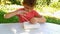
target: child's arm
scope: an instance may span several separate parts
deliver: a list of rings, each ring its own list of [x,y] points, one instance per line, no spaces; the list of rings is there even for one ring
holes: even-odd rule
[[[47,22],[46,21],[46,18],[43,16],[38,15],[35,17],[38,17],[38,22],[43,23]]]
[[[4,15],[4,18],[9,18],[16,15],[18,13],[14,12],[10,12],[12,13],[8,13]]]
[[[14,16],[18,14],[22,14],[22,10],[18,11],[20,10],[16,10],[16,11],[8,13],[4,15],[4,18],[9,18]]]
[[[35,13],[34,11],[35,17],[39,18],[39,20],[38,18],[39,22],[43,22],[41,23],[46,22],[46,18],[35,11]]]

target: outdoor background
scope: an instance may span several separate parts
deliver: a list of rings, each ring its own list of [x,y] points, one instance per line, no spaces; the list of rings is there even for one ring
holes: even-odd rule
[[[60,0],[37,0],[37,1],[36,5],[35,10],[37,10],[37,12],[44,16],[46,18],[47,22],[52,23],[60,24]],[[11,12],[13,12],[13,11],[22,7],[24,7],[22,5],[22,1],[24,0],[0,0],[0,24],[3,23],[17,23],[18,21],[18,17],[16,16],[10,17],[12,18],[6,19],[4,18],[4,14]]]

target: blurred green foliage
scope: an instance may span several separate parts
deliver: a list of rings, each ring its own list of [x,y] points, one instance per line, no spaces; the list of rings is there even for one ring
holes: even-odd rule
[[[13,4],[21,5],[21,0],[8,0]]]
[[[8,5],[6,4],[11,5],[12,4],[21,5],[21,1],[23,0],[0,0],[0,5]]]
[[[60,8],[60,2],[54,2],[50,4],[51,7],[56,8],[58,8],[56,9]]]
[[[4,18],[4,14],[5,14],[7,13],[2,10],[0,10],[0,23],[14,23],[18,22],[18,17],[16,16],[10,17],[12,18],[6,19]]]
[[[45,17],[48,23],[51,23],[60,24],[60,19],[54,17],[46,16]]]

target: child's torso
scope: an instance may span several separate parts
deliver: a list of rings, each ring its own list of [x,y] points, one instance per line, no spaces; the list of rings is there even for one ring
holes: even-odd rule
[[[23,15],[19,14],[18,16],[20,24],[21,23],[22,23],[26,21],[28,21],[32,18],[34,17],[34,10],[31,11]],[[23,8],[22,10],[24,10]],[[20,8],[20,10],[21,10],[21,9]]]

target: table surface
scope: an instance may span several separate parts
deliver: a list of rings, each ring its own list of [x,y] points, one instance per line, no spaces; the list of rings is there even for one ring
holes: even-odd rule
[[[0,34],[60,34],[60,25],[55,24],[51,23],[49,23],[41,24],[40,28],[38,29],[34,29],[26,31],[23,29],[21,25],[23,24],[19,23],[11,23],[9,24],[0,24]]]

